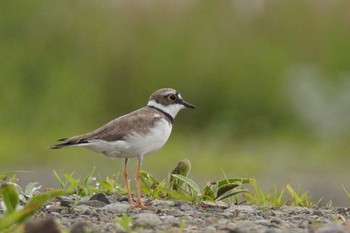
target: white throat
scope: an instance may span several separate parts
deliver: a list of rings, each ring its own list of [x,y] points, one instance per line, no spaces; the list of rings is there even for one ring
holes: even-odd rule
[[[176,118],[175,117],[180,110],[184,108],[185,107],[181,104],[173,104],[166,106],[160,104],[153,100],[149,100],[147,105],[151,107],[153,107],[161,110],[165,112],[171,116],[172,118]]]

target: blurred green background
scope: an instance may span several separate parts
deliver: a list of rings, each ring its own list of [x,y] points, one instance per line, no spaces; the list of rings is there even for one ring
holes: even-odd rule
[[[215,179],[234,176],[255,177],[267,192],[276,184],[281,187],[288,182],[309,191],[315,201],[323,197],[325,202],[332,199],[334,205],[350,205],[341,184],[350,189],[349,171],[350,132],[350,1],[245,1],[188,1],[64,0],[60,1],[46,0],[21,1],[15,0],[2,0],[0,6],[0,173],[11,170],[29,170],[33,172],[17,174],[21,182],[39,181],[47,187],[58,186],[51,171],[76,171],[78,176],[83,176],[94,167],[101,176],[116,174],[122,170],[123,160],[113,160],[86,150],[75,148],[52,152],[46,148],[60,138],[88,132],[116,117],[146,105],[150,93],[162,87],[173,87],[180,91],[185,100],[198,106],[196,111],[183,110],[176,119],[172,135],[164,148],[144,160],[143,169],[164,179],[180,159],[189,158],[192,162],[192,178],[202,184]],[[130,172],[135,172],[135,160],[129,164]]]

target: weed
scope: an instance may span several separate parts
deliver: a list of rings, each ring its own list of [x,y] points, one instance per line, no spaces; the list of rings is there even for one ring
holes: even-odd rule
[[[196,203],[203,200],[216,201],[223,200],[235,196],[240,193],[247,192],[247,189],[243,189],[242,186],[244,184],[252,183],[252,179],[246,178],[230,178],[212,182],[210,182],[205,186],[201,188],[196,182],[187,176],[190,169],[187,168],[175,173],[176,169],[174,169],[171,175],[168,183],[164,179],[161,183],[152,175],[144,171],[141,172],[142,189],[149,197],[158,198],[173,198],[187,201],[191,201],[192,203]],[[180,169],[184,167],[180,162],[186,161],[186,165],[190,164],[188,160],[184,160],[179,162],[177,168],[181,165]]]
[[[119,224],[123,231],[128,232],[128,233],[133,232],[132,227],[132,219],[133,221],[132,217],[128,216],[127,214],[123,213],[121,218],[117,217],[115,220],[116,223]]]
[[[0,232],[14,232],[16,227],[34,214],[47,203],[48,200],[58,196],[67,194],[62,190],[55,190],[48,192],[37,194],[37,192],[40,187],[37,183],[30,183],[26,188],[24,193],[22,190],[17,184],[13,182],[16,179],[10,178],[8,182],[2,181],[0,188],[0,195],[2,199],[1,203],[4,210],[5,210],[4,214],[0,218]],[[4,180],[8,173],[0,175],[1,179]],[[22,207],[20,203],[22,201],[24,203]]]
[[[311,207],[310,197],[307,192],[302,192],[300,186],[297,191],[289,184],[285,184],[287,185],[279,191],[277,187],[278,186],[274,185],[273,186],[272,192],[266,193],[262,190],[254,178],[251,183],[253,188],[254,193],[249,193],[251,192],[243,193],[246,199],[249,204],[255,204],[265,206],[280,206],[284,205],[295,206]]]
[[[292,198],[293,199],[289,201],[291,206],[297,206],[310,207],[311,205],[310,198],[311,198],[307,192],[302,193],[301,188],[299,185],[297,192],[290,184],[287,184],[286,187],[287,191],[288,189],[289,194]]]
[[[349,200],[350,198],[350,193],[345,187],[343,183],[342,186],[342,187],[348,198]]]

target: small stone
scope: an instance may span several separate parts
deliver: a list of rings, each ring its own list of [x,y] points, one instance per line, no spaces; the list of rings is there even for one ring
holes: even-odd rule
[[[165,216],[160,216],[160,219],[163,220],[161,221],[167,225],[175,226],[179,227],[181,222],[180,219],[175,217],[176,216],[167,215]]]
[[[206,233],[216,233],[217,231],[215,227],[213,226],[207,226],[209,227],[205,227],[203,232]]]
[[[194,209],[193,205],[186,204],[182,204],[184,205],[181,205],[179,209],[182,211],[189,211]]]
[[[86,226],[89,225],[85,222],[78,222],[74,224],[71,229],[70,233],[86,233]]]
[[[61,215],[66,215],[70,213],[71,212],[67,209],[63,209],[61,212]]]
[[[159,206],[167,206],[171,207],[175,206],[175,203],[172,201],[165,200],[161,200],[155,199],[156,200],[152,200],[151,205],[154,206],[158,207]]]
[[[105,207],[99,208],[103,210],[109,210],[107,211],[113,212],[118,214],[119,213],[123,213],[131,210],[131,206],[129,204],[116,202],[117,203],[113,203],[103,206]]]
[[[70,207],[74,204],[74,200],[70,197],[66,197],[62,196],[63,197],[59,197],[60,203],[60,205],[66,207]]]
[[[48,217],[48,218],[32,220],[25,223],[24,230],[25,233],[58,233],[62,232],[60,231],[58,226],[52,217]]]
[[[53,211],[49,213],[53,216],[60,216],[60,213],[58,212]]]
[[[56,204],[46,206],[47,211],[49,212],[56,211],[60,211],[66,208],[59,205],[61,204],[57,203],[54,203]]]
[[[78,206],[79,205],[84,205],[93,207],[98,208],[102,207],[106,205],[106,203],[98,200],[91,200],[90,198],[90,200],[82,202],[79,202]]]
[[[349,209],[347,208],[339,208],[336,210],[338,214],[340,214],[344,216],[348,216],[349,212]]]
[[[230,212],[234,212],[239,211],[241,213],[251,213],[256,212],[256,208],[255,210],[252,206],[244,205],[233,205],[231,206],[227,209],[224,211]]]
[[[270,223],[276,226],[284,224],[283,223],[283,221],[279,220],[281,219],[275,218],[273,219],[269,222],[272,222]]]
[[[320,233],[345,233],[349,231],[347,231],[338,225],[334,224],[328,224],[323,226],[322,226],[315,231],[315,232]]]
[[[155,214],[151,213],[140,213],[135,216],[135,220],[134,221],[135,225],[137,225],[145,227],[155,227],[161,224],[162,222],[159,216]]]
[[[200,206],[205,207],[217,207],[222,209],[226,209],[230,206],[228,204],[222,201],[213,201],[215,202],[209,201],[202,201],[198,203]]]
[[[103,202],[106,204],[110,204],[111,203],[107,197],[104,193],[99,193],[94,195],[88,200],[95,200]]]
[[[324,217],[324,215],[322,211],[318,209],[314,210],[313,209],[313,214],[321,217]]]
[[[85,215],[91,215],[95,213],[93,212],[97,212],[94,209],[89,206],[84,205],[81,205],[77,206],[74,210],[80,214]]]

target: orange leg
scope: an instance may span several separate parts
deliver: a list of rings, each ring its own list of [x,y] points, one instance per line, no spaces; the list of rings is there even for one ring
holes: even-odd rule
[[[141,196],[141,192],[140,175],[140,169],[142,162],[143,157],[138,157],[138,163],[136,175],[136,179],[137,195],[137,207],[143,208],[147,208],[150,206],[147,206],[142,203]]]
[[[124,169],[123,174],[126,188],[128,197],[129,204],[134,206],[138,205],[133,201],[130,191],[130,190],[128,178],[127,167],[128,158],[125,158],[124,165]]]

